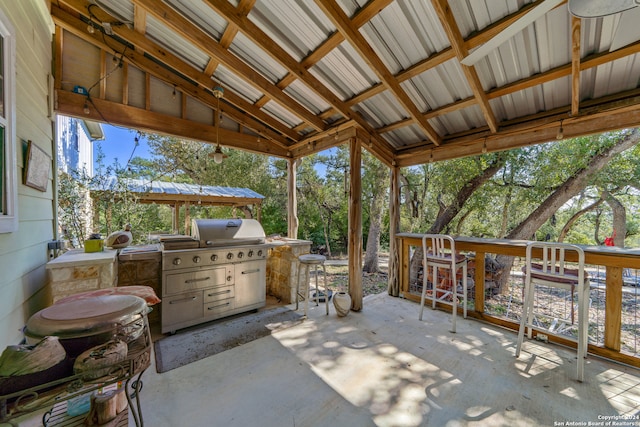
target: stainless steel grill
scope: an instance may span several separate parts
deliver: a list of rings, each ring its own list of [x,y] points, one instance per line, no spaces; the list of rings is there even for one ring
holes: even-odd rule
[[[265,241],[265,234],[261,225],[257,220],[251,219],[194,219],[192,222],[192,235],[194,239],[199,241],[199,247],[231,246],[256,244],[263,244]]]
[[[163,249],[162,300],[161,328],[163,333],[173,333],[178,329],[263,307],[266,301],[266,258],[269,245],[265,243],[265,232],[257,220],[229,219],[198,219],[192,221],[192,231],[193,243],[198,242],[196,249],[179,249],[171,250]]]

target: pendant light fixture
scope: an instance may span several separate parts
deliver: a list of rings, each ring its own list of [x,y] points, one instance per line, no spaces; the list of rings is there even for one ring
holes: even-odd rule
[[[216,147],[213,153],[210,153],[208,156],[213,158],[214,162],[218,164],[222,163],[223,159],[227,157],[222,151],[220,146],[219,137],[219,123],[221,119],[220,106],[220,98],[222,98],[224,94],[224,90],[221,86],[216,86],[213,90],[213,94],[217,99],[217,110],[216,112],[217,116],[217,120],[215,121],[216,133]]]

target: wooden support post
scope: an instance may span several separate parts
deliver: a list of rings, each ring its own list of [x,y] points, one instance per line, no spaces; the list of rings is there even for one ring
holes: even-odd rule
[[[292,239],[297,239],[298,229],[297,204],[297,187],[296,183],[297,179],[297,168],[298,164],[297,160],[292,159],[288,159],[288,175],[287,180],[288,202],[288,237]]]
[[[622,274],[623,270],[622,267],[616,267],[606,266],[605,316],[604,344],[606,348],[616,351],[620,351],[621,345],[621,325],[622,291],[623,279]]]
[[[350,138],[349,142],[350,158],[350,177],[348,235],[349,281],[349,292],[352,302],[351,309],[359,312],[362,308],[363,297],[362,280],[362,217],[361,194],[362,190],[361,173],[361,145],[359,140],[355,138]]]
[[[400,224],[400,217],[399,213],[400,197],[399,184],[400,168],[394,165],[391,170],[390,179],[389,221],[390,225],[389,236],[389,254],[388,277],[388,294],[392,296],[399,296],[400,292],[398,253],[398,243],[396,240],[396,233],[399,232]]]
[[[485,276],[485,253],[476,251],[475,258],[475,275],[474,279],[475,283],[475,297],[474,310],[480,313],[484,312],[484,296],[485,282],[484,284]]]
[[[175,204],[171,205],[172,215],[172,232],[176,234],[179,232],[178,227],[179,208],[179,204],[176,202]]]
[[[186,201],[184,205],[185,210],[184,221],[184,234],[186,235],[190,235],[190,221],[191,223],[190,214],[190,202]]]

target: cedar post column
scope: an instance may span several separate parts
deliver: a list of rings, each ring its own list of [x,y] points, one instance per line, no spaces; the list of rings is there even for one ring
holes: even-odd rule
[[[175,233],[179,233],[178,227],[179,207],[178,203],[176,202],[175,204],[171,205],[172,215],[172,232]]]
[[[399,184],[400,168],[396,166],[395,163],[391,169],[390,180],[389,220],[390,224],[389,237],[389,253],[388,276],[388,294],[392,296],[398,297],[400,292],[399,275],[399,258],[398,243],[396,240],[396,233],[399,232],[400,224],[399,210],[400,198]]]
[[[362,211],[361,200],[362,196],[361,167],[361,145],[359,139],[355,138],[349,138],[350,162],[350,178],[348,232],[349,284],[349,292],[352,302],[351,309],[359,312],[362,308],[363,295],[362,282]]]
[[[609,349],[619,352],[621,345],[621,322],[622,292],[623,278],[622,274],[623,270],[622,267],[618,267],[606,266],[605,311],[605,315],[604,346]]]
[[[297,239],[298,231],[297,202],[297,167],[298,163],[297,160],[292,159],[288,159],[288,175],[287,180],[288,202],[288,237],[292,239]]]
[[[184,234],[186,235],[190,235],[190,202],[186,201],[184,205],[185,209],[184,224]]]

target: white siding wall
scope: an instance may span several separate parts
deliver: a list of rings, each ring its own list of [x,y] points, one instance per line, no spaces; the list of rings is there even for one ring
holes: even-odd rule
[[[57,151],[58,169],[69,174],[85,172],[89,176],[93,176],[93,145],[86,128],[83,124],[81,120],[65,116],[58,116],[56,121],[57,137]]]
[[[52,59],[52,23],[46,12],[46,0],[0,0],[0,11],[11,21],[16,32],[16,140],[18,181],[17,185],[19,226],[17,232],[0,234],[0,314],[0,351],[7,345],[18,343],[22,338],[21,329],[32,314],[43,307],[45,299],[44,290],[46,280],[45,265],[48,260],[47,242],[54,238],[53,203],[54,191],[52,177],[56,175],[51,171],[46,193],[21,184],[24,161],[22,141],[31,140],[54,159],[53,126],[48,109],[48,83]]]

